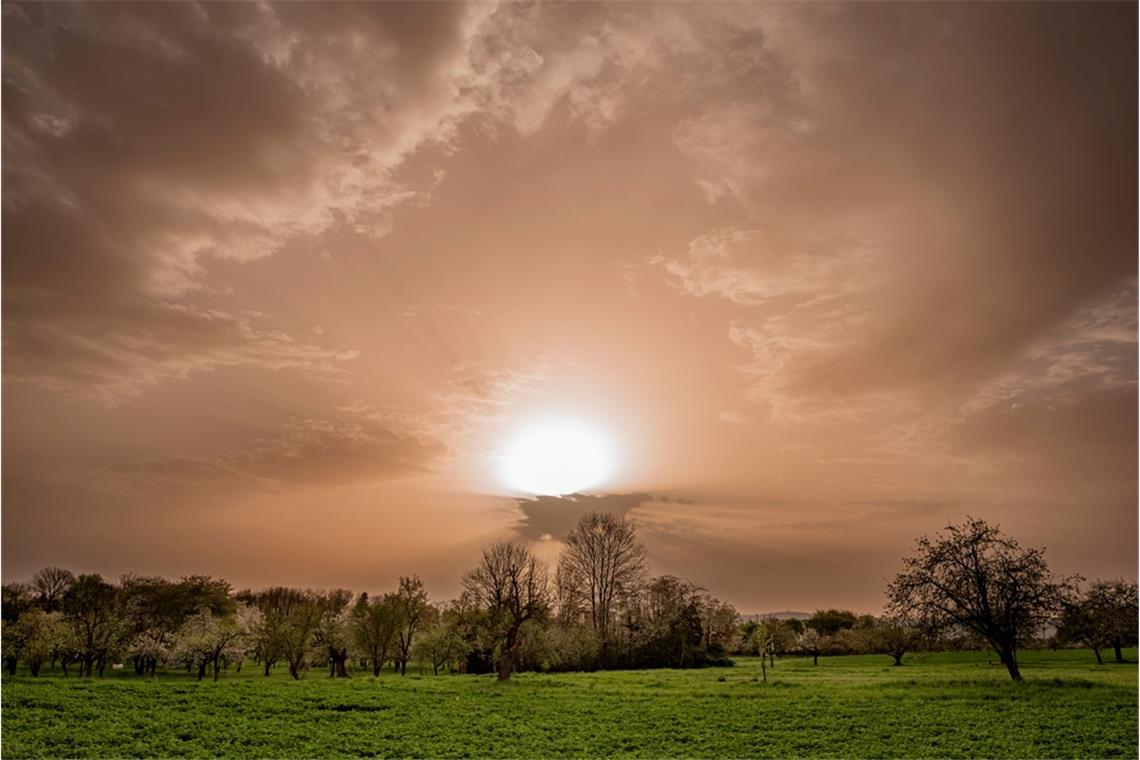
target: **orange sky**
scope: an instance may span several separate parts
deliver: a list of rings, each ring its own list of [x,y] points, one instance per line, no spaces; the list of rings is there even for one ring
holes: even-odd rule
[[[3,570],[6,581],[52,563],[83,571],[223,575],[239,586],[275,583],[385,590],[399,574],[420,573],[438,599],[453,595],[484,542],[518,535],[554,559],[560,535],[588,508],[613,509],[637,522],[656,570],[695,579],[746,611],[846,606],[877,612],[885,583],[914,539],[968,513],[995,521],[1026,543],[1046,546],[1056,570],[1094,577],[1137,574],[1136,6],[1128,4],[885,5],[3,4]],[[587,497],[519,499],[498,480],[496,461],[513,429],[551,411],[594,422],[617,441],[618,470]]]

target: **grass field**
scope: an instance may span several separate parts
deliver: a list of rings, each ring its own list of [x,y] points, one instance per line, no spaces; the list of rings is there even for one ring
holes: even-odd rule
[[[324,757],[333,756],[487,756],[503,757],[632,755],[662,757],[842,756],[847,757],[1137,757],[1137,665],[1096,665],[1088,651],[1026,652],[1023,657],[1024,684],[1015,684],[983,653],[915,655],[902,667],[889,667],[889,658],[872,656],[823,658],[815,668],[809,659],[779,659],[767,685],[760,683],[758,662],[741,658],[736,668],[568,674],[520,674],[504,685],[487,676],[360,675],[337,682],[316,671],[295,683],[281,670],[265,680],[253,668],[200,683],[180,673],[162,674],[153,681],[122,673],[101,680],[19,675],[2,682],[3,757],[62,756]]]

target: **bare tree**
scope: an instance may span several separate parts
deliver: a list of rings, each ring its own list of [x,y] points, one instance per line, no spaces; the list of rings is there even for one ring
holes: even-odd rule
[[[637,538],[633,526],[626,520],[607,513],[593,512],[583,516],[565,540],[566,547],[559,562],[558,575],[560,591],[565,600],[580,599],[584,608],[588,611],[593,629],[604,645],[609,641],[617,618],[615,606],[625,590],[637,587],[644,581],[646,573],[646,550]]]
[[[479,565],[464,577],[464,586],[481,605],[487,608],[500,640],[498,677],[501,682],[510,678],[520,641],[519,635],[522,624],[531,619],[539,620],[547,615],[550,603],[548,573],[543,563],[521,544],[501,541],[484,550]]]
[[[54,566],[43,568],[34,574],[31,581],[31,588],[36,595],[40,605],[46,612],[53,612],[59,610],[65,592],[75,580],[74,574],[68,570]]]
[[[962,525],[951,525],[933,539],[924,536],[917,541],[915,555],[904,560],[904,569],[888,586],[888,607],[891,614],[912,616],[922,624],[937,629],[954,628],[974,633],[994,649],[1014,681],[1022,680],[1015,653],[1060,609],[1068,584],[1052,577],[1041,549],[1021,549],[1017,542],[981,520],[968,517]]]
[[[405,675],[408,660],[410,659],[414,636],[421,626],[422,619],[428,607],[428,595],[419,576],[406,577],[400,576],[399,587],[393,598],[398,622],[396,630],[396,641],[401,675]]]

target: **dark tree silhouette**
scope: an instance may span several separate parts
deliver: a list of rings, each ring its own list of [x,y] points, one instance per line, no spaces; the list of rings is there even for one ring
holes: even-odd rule
[[[588,611],[590,624],[604,646],[609,639],[615,624],[616,604],[623,592],[635,589],[644,582],[646,571],[646,550],[637,538],[632,525],[627,521],[608,513],[593,512],[583,516],[565,540],[566,547],[559,562],[558,581],[564,595],[580,598]]]
[[[519,635],[523,624],[529,620],[541,620],[547,615],[550,604],[548,575],[544,564],[523,545],[509,542],[499,542],[484,550],[479,565],[464,577],[464,586],[475,599],[488,610],[492,624],[499,634],[500,644],[498,675],[500,681],[509,680],[520,643]]]
[[[917,541],[915,555],[904,560],[904,569],[888,586],[888,607],[893,614],[912,616],[921,623],[936,629],[958,628],[974,633],[994,649],[1014,681],[1021,680],[1016,653],[1060,608],[1068,588],[1068,583],[1053,579],[1041,549],[1021,549],[1016,541],[980,519],[968,518],[962,525],[951,525],[933,539],[924,536]]]

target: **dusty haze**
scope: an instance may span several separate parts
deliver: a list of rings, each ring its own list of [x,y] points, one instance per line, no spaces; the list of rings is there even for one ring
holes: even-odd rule
[[[3,4],[3,572],[7,581],[53,563],[79,571],[220,574],[239,586],[274,583],[384,590],[401,574],[420,573],[436,597],[449,597],[485,542],[517,534],[554,558],[558,540],[583,510],[607,508],[637,521],[655,569],[696,580],[746,611],[833,606],[879,611],[883,584],[916,537],[969,513],[995,521],[1026,544],[1045,545],[1057,571],[1135,578],[1137,522],[1136,6],[1132,4],[618,5]],[[615,477],[589,497],[521,500],[496,480],[495,456],[514,425],[548,409],[588,418],[612,431],[623,455]]]

